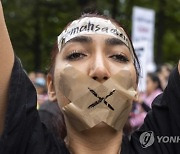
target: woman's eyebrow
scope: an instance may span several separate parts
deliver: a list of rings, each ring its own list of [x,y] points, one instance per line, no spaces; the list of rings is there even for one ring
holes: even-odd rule
[[[92,42],[92,38],[87,36],[79,36],[75,37],[68,41],[67,43],[70,42],[85,43],[91,43]]]
[[[120,39],[116,38],[109,38],[105,40],[105,43],[108,45],[125,45]]]

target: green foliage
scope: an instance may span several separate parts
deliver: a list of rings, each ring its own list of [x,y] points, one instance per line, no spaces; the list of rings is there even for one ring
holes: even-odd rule
[[[178,0],[133,0],[110,0],[112,1],[104,0],[37,0],[3,0],[3,5],[5,13],[5,16],[12,42],[16,53],[21,59],[26,70],[44,69],[47,65],[49,61],[50,57],[50,52],[58,36],[61,32],[67,23],[80,16],[81,12],[89,8],[92,10],[98,10],[100,13],[115,17],[126,28],[129,33],[131,33],[131,24],[132,6],[138,6],[154,9],[156,12],[155,52],[157,63],[159,59],[158,55],[161,55],[161,62],[166,62],[177,63],[177,61],[180,57],[180,32],[179,28],[180,22],[180,1]],[[160,31],[163,27],[163,34],[159,34],[159,29]],[[160,42],[159,38],[163,39]]]
[[[164,50],[163,58],[166,59],[168,59],[166,60],[173,64],[177,63],[177,62],[180,58],[180,44],[178,40],[180,39],[180,30],[175,36],[174,33],[172,31],[168,30],[165,35],[164,38],[164,44],[167,44],[163,46],[163,52]]]

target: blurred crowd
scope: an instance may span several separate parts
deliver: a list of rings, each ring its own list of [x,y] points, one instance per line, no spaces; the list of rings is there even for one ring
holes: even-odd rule
[[[48,101],[47,87],[46,84],[46,74],[41,71],[36,71],[38,72],[31,72],[28,74],[30,79],[34,85],[36,89],[37,93],[37,108],[38,108],[44,103],[47,101]]]
[[[168,64],[164,64],[159,66],[158,66],[155,72],[150,72],[147,74],[146,83],[146,90],[143,92],[139,92],[138,97],[133,101],[132,110],[129,116],[129,118],[124,128],[124,132],[126,135],[130,135],[133,131],[137,129],[142,125],[147,112],[151,110],[151,106],[153,101],[156,97],[157,96],[163,92],[167,85],[169,76],[173,68],[172,65]],[[46,73],[45,75],[42,71],[38,71],[36,72],[31,72],[29,73],[29,77],[33,83],[36,89],[37,93],[37,107],[39,110],[39,114],[42,121],[50,130],[56,134],[60,134],[59,137],[64,138],[66,134],[65,126],[63,116],[57,104],[57,102],[50,102],[48,99],[46,81]]]

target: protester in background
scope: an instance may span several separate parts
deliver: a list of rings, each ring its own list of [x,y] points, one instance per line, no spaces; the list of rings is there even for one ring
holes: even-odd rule
[[[37,71],[36,72],[36,78],[44,78],[45,80],[46,76],[46,75],[43,71],[39,70]]]
[[[162,93],[163,89],[161,85],[160,79],[159,78],[157,74],[155,73],[148,73],[147,75],[146,88],[146,92],[140,95],[139,102],[140,104],[144,104],[143,103],[150,107],[151,108],[152,101],[160,94]]]
[[[169,76],[173,68],[171,64],[166,63],[162,65],[160,65],[157,69],[157,71],[156,71],[160,80],[162,89],[164,90],[166,87],[168,82]]]
[[[47,89],[46,82],[46,78],[45,74],[41,71],[37,71],[35,72],[33,71],[29,73],[28,76],[34,85],[36,89],[37,93],[37,108],[46,101],[48,100]]]
[[[39,77],[41,76],[37,77],[35,80],[35,83],[34,83],[37,93],[37,104],[39,109],[39,105],[40,107],[44,102],[48,100],[48,96],[46,86],[46,81],[44,77],[43,76]]]
[[[33,71],[32,71],[28,73],[28,76],[29,78],[32,82],[34,85],[36,78],[36,73]]]
[[[136,106],[133,113],[132,114],[130,120],[130,125],[134,128],[132,129],[136,129],[138,128],[143,124],[145,116],[146,116],[148,111],[151,110],[151,105],[153,101],[158,95],[162,93],[162,89],[161,85],[160,80],[156,73],[149,73],[147,74],[146,87],[146,92],[141,94],[140,95],[138,100],[136,100],[135,105]]]

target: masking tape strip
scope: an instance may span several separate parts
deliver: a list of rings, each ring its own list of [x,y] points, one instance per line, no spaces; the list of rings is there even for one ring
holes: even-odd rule
[[[117,92],[115,92],[111,97],[107,98],[106,103],[107,101],[109,105],[110,103],[114,109],[114,110],[109,109],[108,107],[103,101],[95,106],[91,108],[88,108],[88,106],[97,101],[99,100],[90,93],[86,94],[74,102],[72,102],[64,107],[63,111],[70,122],[77,130],[82,131],[93,127],[101,122],[103,122],[107,124],[117,130],[121,130],[123,127],[128,117],[131,107],[131,102],[123,95]],[[98,94],[102,93],[102,88],[104,92],[104,93],[108,94],[110,92],[102,85],[95,89],[95,90]]]
[[[100,34],[113,36],[119,39],[129,48],[133,55],[133,48],[128,37],[122,27],[119,27],[114,24],[109,20],[101,18],[95,17],[84,17],[86,18],[79,19],[72,22],[58,37],[58,47],[60,52],[62,48],[62,45],[66,43],[73,38],[81,35],[92,34]]]
[[[125,123],[129,114],[131,107],[131,101],[136,93],[132,87],[130,76],[129,72],[120,72],[112,77],[102,84],[92,79],[88,76],[73,68],[74,67],[69,67],[64,70],[61,76],[62,80],[61,82],[60,89],[67,98],[71,100],[71,103],[63,107],[63,111],[70,122],[76,129],[80,131],[91,128],[100,123],[100,122],[104,122],[110,126],[117,130],[121,130]],[[125,80],[128,81],[121,86],[118,82]],[[79,91],[76,90],[79,89]],[[73,82],[73,87],[72,85]]]

